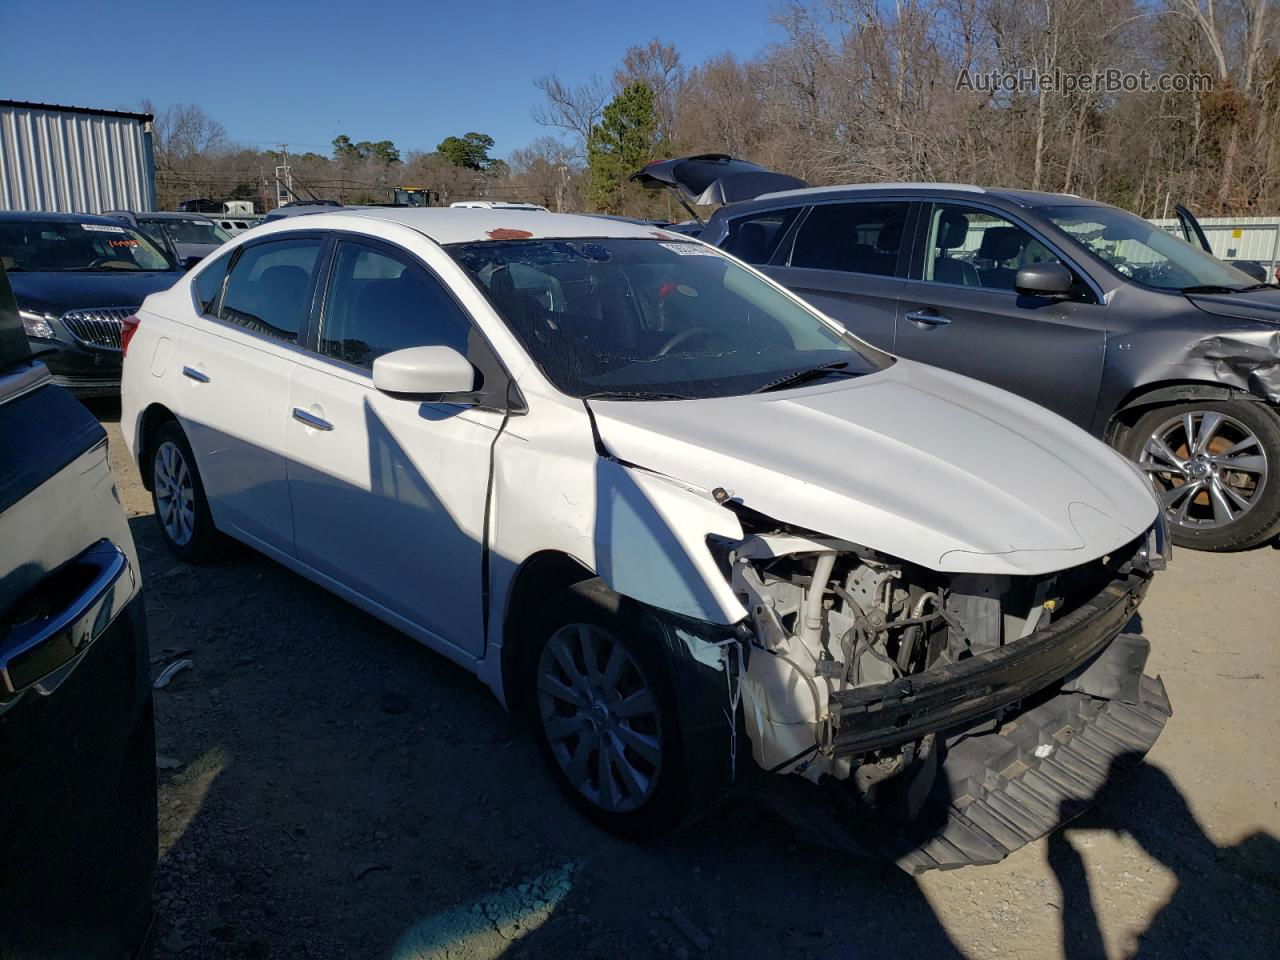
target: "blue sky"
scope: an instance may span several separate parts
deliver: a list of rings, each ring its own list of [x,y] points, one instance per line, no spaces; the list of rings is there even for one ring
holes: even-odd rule
[[[310,3],[236,0],[107,3],[76,0],[0,0],[0,22],[6,39],[0,61],[0,98],[133,110],[146,97],[160,108],[175,102],[195,102],[224,124],[232,140],[263,149],[285,140],[293,152],[329,152],[332,138],[343,131],[354,140],[391,139],[403,149],[433,149],[442,138],[478,129],[496,138],[495,155],[505,155],[545,132],[530,118],[530,107],[539,101],[532,79],[552,72],[575,82],[596,73],[607,79],[627,47],[657,37],[676,45],[689,64],[726,50],[747,58],[779,36],[769,19],[779,0],[688,0],[684,4],[621,2],[469,0],[314,0]]]

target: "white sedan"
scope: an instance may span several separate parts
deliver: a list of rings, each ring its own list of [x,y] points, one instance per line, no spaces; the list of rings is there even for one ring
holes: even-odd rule
[[[1058,823],[1057,801],[1093,795],[1111,762],[1149,750],[1169,713],[1160,681],[1143,675],[1147,641],[1122,631],[1167,552],[1149,485],[1120,456],[1057,416],[1000,390],[875,350],[764,276],[714,248],[667,231],[595,218],[477,209],[366,209],[283,220],[234,239],[126,322],[122,425],[173,553],[194,563],[212,559],[224,534],[248,544],[472,670],[509,706],[526,711],[555,779],[578,807],[611,832],[645,838],[669,829],[757,770],[806,778],[835,838],[889,819],[934,825],[892,852],[907,869],[995,860]]]

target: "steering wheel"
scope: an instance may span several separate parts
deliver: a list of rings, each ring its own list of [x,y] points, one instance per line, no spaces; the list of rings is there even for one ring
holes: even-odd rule
[[[716,336],[715,332],[706,326],[696,326],[674,334],[657,352],[657,356],[665,356],[678,346],[697,336]]]

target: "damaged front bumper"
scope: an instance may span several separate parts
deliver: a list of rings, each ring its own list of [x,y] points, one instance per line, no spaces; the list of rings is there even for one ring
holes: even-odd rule
[[[1093,601],[1087,602],[1062,619],[1030,636],[958,662],[938,665],[920,673],[880,684],[861,686],[834,693],[829,704],[831,738],[828,748],[833,756],[851,755],[903,744],[939,730],[949,729],[983,717],[995,715],[1068,675],[1108,646],[1134,614],[1146,590],[1148,577],[1135,571],[1108,585]],[[1129,677],[1124,684],[1129,688],[1137,681]]]
[[[766,536],[767,543],[745,541],[734,558],[735,583],[752,614],[741,675],[744,725],[758,766],[770,772],[789,771],[786,800],[766,785],[762,797],[824,845],[885,853],[909,872],[995,862],[1080,812],[1115,774],[1145,756],[1172,713],[1162,682],[1144,674],[1149,647],[1144,637],[1124,633],[1167,553],[1155,529],[1113,555],[1046,578],[958,578],[928,581],[927,573],[828,541]]]

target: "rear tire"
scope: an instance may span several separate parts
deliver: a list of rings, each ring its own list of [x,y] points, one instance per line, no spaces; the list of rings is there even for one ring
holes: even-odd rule
[[[182,429],[176,421],[170,420],[159,426],[151,439],[145,464],[150,473],[149,479],[157,523],[166,545],[175,556],[189,563],[200,564],[216,560],[222,553],[223,537],[215,528],[193,453]]]
[[[680,719],[662,637],[645,628],[645,618],[624,613],[625,601],[596,578],[576,584],[552,598],[535,618],[523,661],[523,692],[535,738],[557,785],[581,813],[608,832],[628,840],[652,840],[672,831],[690,810],[679,726]]]
[[[1164,506],[1172,539],[1178,546],[1207,551],[1245,550],[1263,544],[1280,532],[1280,416],[1264,404],[1253,401],[1206,401],[1153,408],[1138,419],[1120,442],[1121,451],[1144,468]]]

